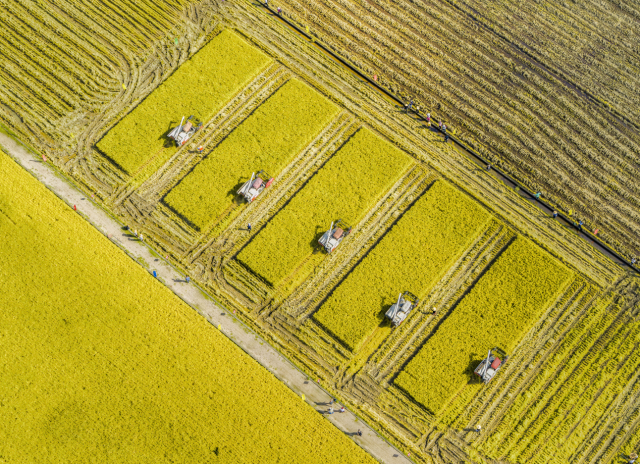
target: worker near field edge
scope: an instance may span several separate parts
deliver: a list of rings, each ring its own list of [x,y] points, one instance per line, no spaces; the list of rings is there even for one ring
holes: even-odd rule
[[[481,432],[481,425],[479,424],[477,425],[476,426],[475,432],[478,434],[482,433]]]
[[[249,224],[247,224],[247,229],[250,233],[252,230],[252,226],[249,222]]]
[[[413,97],[405,107],[406,113],[407,113],[412,110],[413,104],[414,102]]]
[[[584,223],[583,219],[582,221],[581,219],[578,223],[578,228],[580,232],[583,232],[583,227],[582,227]]]
[[[537,191],[537,192],[534,196],[535,199],[538,200],[539,200],[541,195],[542,195],[541,191]]]
[[[631,259],[631,265],[634,266],[636,264],[637,260],[638,259],[634,257],[634,258]]]
[[[634,464],[638,456],[635,452],[629,455],[629,459],[628,464]]]
[[[558,213],[555,209],[552,214],[554,220],[555,219],[558,217]]]

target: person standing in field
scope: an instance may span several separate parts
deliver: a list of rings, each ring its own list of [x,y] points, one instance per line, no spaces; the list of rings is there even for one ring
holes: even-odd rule
[[[631,265],[635,265],[637,260],[638,259],[634,257],[634,258],[631,259]]]
[[[247,229],[250,233],[252,229],[252,228],[251,224],[250,223],[247,225]]]
[[[449,139],[449,135],[445,133],[445,135],[444,142],[447,143]]]
[[[558,217],[558,213],[555,209],[552,214],[554,220],[555,219]]]
[[[430,125],[431,121],[431,117],[430,113],[427,113],[426,118],[427,123]]]
[[[142,231],[139,236],[140,241],[143,241],[144,240],[143,237]]]
[[[490,165],[489,163],[486,167],[487,172],[488,171],[491,171],[492,167],[491,163]]]
[[[442,124],[442,128],[441,128],[444,133],[446,134],[447,128],[446,124]]]
[[[441,120],[439,120],[438,126],[439,124],[439,129],[442,131],[443,124]]]
[[[581,219],[578,224],[578,228],[580,232],[583,232],[583,228],[582,227],[584,223],[583,219],[582,221]]]
[[[628,464],[634,464],[638,456],[636,453],[632,453],[629,455],[629,459]]]
[[[477,434],[480,434],[481,430],[481,426],[479,423],[476,427],[476,430],[475,430]]]
[[[540,199],[541,193],[539,190],[534,196],[535,199],[538,200]]]

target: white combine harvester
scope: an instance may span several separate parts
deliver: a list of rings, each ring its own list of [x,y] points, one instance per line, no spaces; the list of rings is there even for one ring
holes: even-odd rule
[[[399,295],[397,302],[388,309],[385,315],[395,327],[399,326],[407,317],[412,310],[417,306],[420,300],[414,295],[407,291],[405,291]]]
[[[324,233],[318,242],[322,247],[324,247],[327,253],[331,253],[341,242],[345,237],[349,235],[352,229],[347,227],[342,220],[340,220],[331,223],[329,230]]]
[[[171,130],[167,136],[172,139],[176,142],[177,146],[181,146],[185,144],[195,133],[198,130],[202,127],[202,123],[199,123],[196,127],[191,120],[193,117],[193,115],[188,118],[186,123],[184,123],[185,116],[183,116],[180,124],[172,130]]]
[[[487,358],[480,363],[474,371],[475,374],[478,375],[485,384],[489,383],[501,367],[505,364],[508,359],[508,357],[504,351],[498,348],[493,348],[495,349],[489,350]],[[498,357],[500,355],[502,359]]]
[[[266,173],[267,172],[261,170],[257,174],[253,173],[250,180],[244,183],[241,188],[236,193],[243,196],[247,202],[251,203],[264,189],[270,187],[275,180]]]

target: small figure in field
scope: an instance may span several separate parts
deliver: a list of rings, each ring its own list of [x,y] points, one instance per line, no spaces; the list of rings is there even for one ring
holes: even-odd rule
[[[637,459],[638,455],[636,453],[632,453],[629,455],[629,459],[628,464],[634,464]]]
[[[442,130],[446,135],[447,128],[446,124],[442,124]]]
[[[555,209],[552,214],[554,220],[555,219],[558,217],[558,213]]]
[[[631,259],[631,264],[634,265],[635,265],[637,261],[637,257],[636,259],[635,257]]]
[[[540,199],[541,193],[539,190],[534,196],[535,199],[538,200]]]
[[[269,1],[267,0],[265,0],[265,5],[268,9],[269,5]]]
[[[138,236],[137,229],[134,229],[134,236],[137,237]]]
[[[490,165],[489,163],[486,167],[487,172],[488,171],[491,171],[492,167],[491,163]]]
[[[247,225],[247,229],[250,233],[252,229],[252,228],[251,224],[250,223]]]
[[[335,398],[331,398],[330,405],[332,405],[336,402]]]
[[[278,7],[277,10],[278,15],[280,15],[281,17],[282,13],[281,7]]]
[[[190,283],[190,277],[188,276],[186,276],[186,283]]]
[[[437,312],[437,310],[435,306],[432,311],[432,315],[435,316]]]
[[[427,123],[430,125],[431,121],[431,117],[430,113],[427,113],[426,118]]]
[[[481,430],[481,425],[479,424],[477,425],[475,430],[477,434],[480,434]]]
[[[439,129],[442,130],[443,124],[441,120],[439,120],[438,126],[439,124]]]
[[[584,221],[582,220],[580,220],[578,224],[578,228],[581,233],[583,230],[582,225],[583,227]]]
[[[405,107],[406,113],[407,113],[412,110],[413,103],[414,103],[413,99],[411,99],[407,105]]]
[[[343,406],[341,406],[339,410],[340,413],[342,413],[346,411],[345,407]]]
[[[360,429],[357,431],[357,435],[360,437],[362,437],[362,431]]]
[[[328,411],[328,414],[333,414],[334,412],[333,407],[330,407]]]
[[[449,135],[445,133],[445,135],[444,142],[447,143],[449,139]]]
[[[140,241],[144,241],[144,240],[143,236],[142,231],[139,236]]]
[[[197,151],[201,154],[203,152],[204,148],[203,146],[199,146],[197,149]]]

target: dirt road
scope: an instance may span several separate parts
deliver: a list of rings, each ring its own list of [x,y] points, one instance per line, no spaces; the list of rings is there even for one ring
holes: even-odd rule
[[[76,188],[71,182],[48,163],[44,162],[8,136],[0,132],[0,146],[21,165],[70,206],[76,206],[77,211],[139,264],[144,266],[151,273],[156,270],[158,279],[240,347],[299,395],[304,395],[306,401],[375,458],[384,463],[406,463],[413,462],[387,442],[350,411],[339,413],[339,403],[333,406],[335,413],[330,416],[327,412],[331,398],[314,380],[309,378],[295,367],[281,354],[216,303],[192,283],[187,283],[184,276],[142,242],[123,229],[123,225],[113,218]],[[363,432],[361,437],[356,434],[359,429]]]

